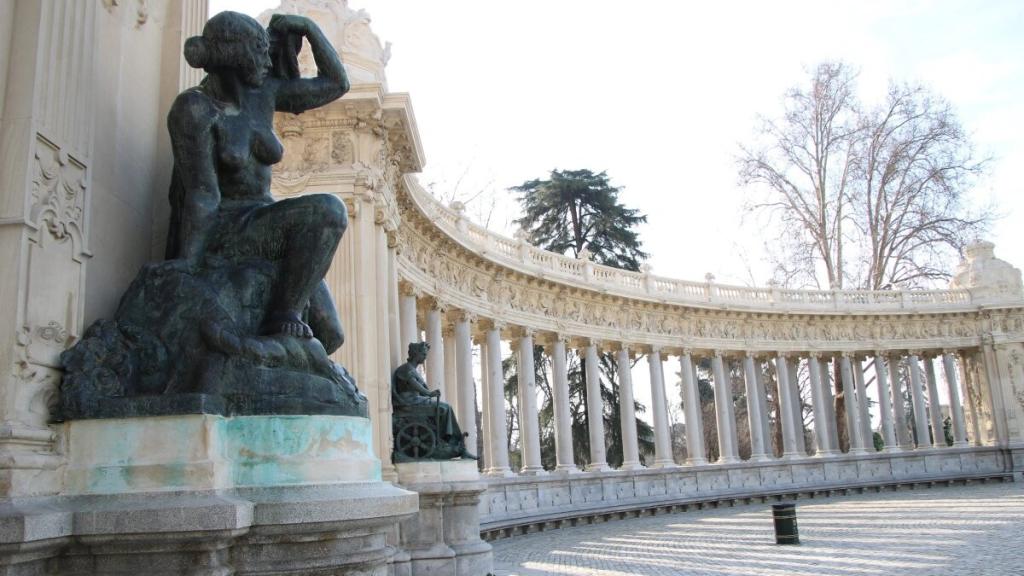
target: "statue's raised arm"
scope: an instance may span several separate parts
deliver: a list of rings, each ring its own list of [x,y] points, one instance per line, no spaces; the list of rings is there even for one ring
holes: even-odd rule
[[[271,18],[268,28],[270,39],[270,53],[274,66],[274,75],[278,82],[275,110],[296,113],[322,106],[344,95],[350,87],[346,72],[336,52],[315,22],[303,16],[275,14]],[[317,69],[317,76],[310,78],[299,77],[297,58],[304,37],[308,41]]]

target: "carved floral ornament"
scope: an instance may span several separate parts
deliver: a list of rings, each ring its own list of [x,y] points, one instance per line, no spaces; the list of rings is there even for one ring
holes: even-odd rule
[[[31,221],[38,227],[44,227],[53,238],[59,242],[73,241],[76,254],[87,253],[84,246],[83,229],[86,189],[86,169],[84,165],[71,156],[40,138],[35,149],[35,153],[31,191],[32,197]]]
[[[533,329],[652,345],[681,346],[685,343],[698,348],[773,349],[777,346],[800,350],[904,350],[908,348],[976,347],[984,334],[998,333],[1008,340],[1024,340],[1024,307],[1011,307],[988,311],[961,311],[907,314],[877,313],[838,314],[746,312],[698,308],[634,299],[583,289],[510,269],[461,244],[427,219],[410,200],[403,186],[399,192],[399,210],[404,225],[399,229],[400,275],[420,291],[451,307]]]

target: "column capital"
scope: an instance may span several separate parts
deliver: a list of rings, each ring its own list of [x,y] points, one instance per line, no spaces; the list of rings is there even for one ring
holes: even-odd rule
[[[416,296],[420,295],[420,291],[411,283],[404,280],[399,280],[399,294],[402,296]]]
[[[923,356],[923,350],[915,349],[908,349],[907,351],[907,355],[919,358]]]
[[[821,351],[816,350],[812,350],[807,352],[807,357],[815,359],[819,361],[823,354]]]
[[[876,358],[887,358],[889,354],[888,352],[880,350],[875,350],[874,354]]]
[[[855,353],[854,351],[845,350],[840,352],[841,357],[851,361],[854,359]]]
[[[945,355],[949,354],[950,355],[957,356],[961,350],[957,348],[943,348],[942,350],[942,354]]]
[[[718,358],[722,358],[727,353],[723,350],[719,349],[714,349],[713,351],[713,355]]]
[[[680,351],[680,356],[691,357],[692,357],[693,349],[690,347],[683,347]]]
[[[477,319],[476,315],[466,310],[454,308],[448,310],[447,314],[452,322],[465,321],[472,323]]]

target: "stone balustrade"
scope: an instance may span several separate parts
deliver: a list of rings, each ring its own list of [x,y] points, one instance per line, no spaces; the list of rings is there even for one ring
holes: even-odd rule
[[[649,273],[624,271],[540,250],[519,237],[507,239],[469,221],[461,205],[442,206],[408,176],[398,190],[398,270],[403,344],[424,336],[432,345],[425,372],[431,387],[446,382],[446,400],[455,406],[463,422],[475,422],[479,409],[481,426],[466,425],[472,443],[481,434],[482,469],[489,486],[479,504],[485,532],[623,509],[635,510],[707,498],[998,475],[1024,471],[1024,299],[1019,278],[983,244],[960,268],[954,288],[945,290],[831,291],[741,287],[661,278]],[[616,471],[609,467],[597,365],[601,352],[617,358],[622,464]],[[585,462],[574,462],[567,361],[570,351],[584,361],[589,452]],[[555,464],[547,469],[541,463],[534,346],[542,346],[550,368]],[[639,454],[631,363],[646,356],[650,387],[654,453]],[[502,367],[503,341],[518,361],[519,469],[511,465]],[[667,406],[681,403],[684,409],[686,456],[676,461]],[[698,382],[703,378],[712,383],[714,412],[702,412]],[[681,377],[680,395],[667,393],[666,366]],[[472,347],[479,346],[480,398],[476,398]],[[987,282],[984,270],[1000,269],[1000,282]],[[945,427],[954,440],[947,445]]]

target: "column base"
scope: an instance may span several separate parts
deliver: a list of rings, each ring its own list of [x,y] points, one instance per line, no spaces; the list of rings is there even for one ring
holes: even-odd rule
[[[638,461],[633,462],[625,462],[620,466],[619,470],[629,471],[630,470],[639,470],[647,468]],[[657,462],[656,464],[651,467],[657,467]]]
[[[968,442],[963,440],[958,440],[960,441],[954,441],[953,445],[951,446],[954,448],[960,448],[967,447],[969,446]]]
[[[606,463],[597,463],[595,464],[589,464],[585,466],[584,470],[587,472],[597,472],[612,471],[613,469]]]
[[[657,460],[649,466],[652,469],[659,469],[676,468],[680,466],[673,460]]]
[[[813,456],[820,458],[832,458],[842,456],[842,452],[831,449],[820,451]]]
[[[689,466],[705,466],[709,464],[708,460],[705,458],[689,458],[684,462]]]
[[[551,472],[554,474],[581,474],[584,472],[574,465],[559,465]]]
[[[897,446],[892,446],[888,445],[883,448],[882,452],[887,453],[899,453],[904,451],[903,447]]]
[[[716,462],[716,464],[733,464],[743,462],[738,457],[732,456],[724,456],[719,458]]]
[[[764,462],[771,461],[767,454],[752,454],[748,460],[750,462]]]
[[[508,467],[503,467],[501,468],[487,469],[481,474],[484,476],[494,478],[508,478],[517,476],[517,474]]]
[[[543,476],[548,474],[548,471],[540,467],[528,467],[520,470],[519,475],[522,476]]]

